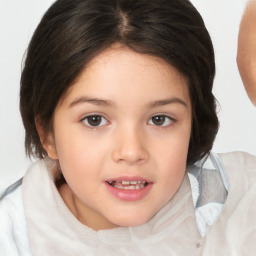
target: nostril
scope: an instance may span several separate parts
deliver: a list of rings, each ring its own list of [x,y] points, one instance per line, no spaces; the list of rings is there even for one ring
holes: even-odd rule
[[[115,145],[115,148],[113,148],[112,157],[115,162],[126,162],[130,164],[134,164],[143,163],[148,157],[148,151],[147,151],[145,146],[143,140],[136,135],[131,136],[127,133],[122,133],[122,138],[121,136]]]

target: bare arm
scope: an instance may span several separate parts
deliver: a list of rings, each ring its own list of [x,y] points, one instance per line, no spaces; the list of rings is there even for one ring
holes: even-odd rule
[[[248,3],[241,21],[238,39],[237,64],[244,86],[249,97],[253,104],[256,106],[256,0],[252,0],[248,2]]]

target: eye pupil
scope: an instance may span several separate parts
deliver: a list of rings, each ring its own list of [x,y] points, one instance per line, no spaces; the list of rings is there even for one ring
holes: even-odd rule
[[[92,126],[99,126],[101,124],[102,118],[101,116],[92,116],[88,117],[88,123]]]
[[[163,125],[165,121],[165,116],[155,116],[153,117],[152,118],[152,122],[156,125]]]

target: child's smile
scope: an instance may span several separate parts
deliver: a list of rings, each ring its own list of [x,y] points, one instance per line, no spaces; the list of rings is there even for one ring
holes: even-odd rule
[[[123,176],[125,177],[121,177],[109,180],[106,181],[106,185],[109,192],[118,198],[122,200],[133,201],[135,201],[143,199],[150,191],[154,183],[142,177],[135,177]]]
[[[126,48],[116,45],[94,58],[76,80],[59,103],[55,111],[53,125],[54,132],[48,136],[45,145],[50,157],[58,159],[67,184],[60,188],[60,193],[69,208],[80,221],[95,230],[111,228],[119,226],[131,226],[143,224],[149,220],[171,199],[178,189],[184,177],[191,130],[191,108],[186,79],[175,69],[161,60],[150,56],[136,53]]]

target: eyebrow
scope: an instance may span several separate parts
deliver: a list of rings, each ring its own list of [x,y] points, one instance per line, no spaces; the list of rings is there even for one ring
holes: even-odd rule
[[[85,103],[89,103],[94,105],[103,106],[116,107],[116,105],[113,101],[109,100],[102,99],[89,97],[85,96],[81,96],[83,97],[80,97],[71,102],[72,103],[68,106],[71,107],[72,107],[79,104]],[[180,104],[188,108],[188,105],[182,99],[178,98],[174,97],[176,98],[171,98],[160,100],[153,101],[148,104],[148,106],[152,108],[166,105],[171,104]]]
[[[68,106],[71,107],[72,107],[76,105],[84,103],[88,103],[100,106],[110,106],[115,107],[116,105],[113,101],[102,99],[89,97],[83,96],[81,97],[80,97],[71,102],[72,103]]]
[[[155,107],[162,106],[170,104],[180,104],[186,107],[187,109],[188,107],[188,106],[182,99],[174,97],[175,98],[170,98],[161,100],[157,100],[149,103],[150,108],[151,107]]]

